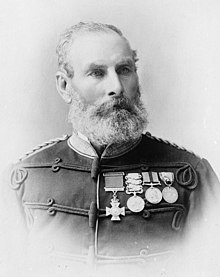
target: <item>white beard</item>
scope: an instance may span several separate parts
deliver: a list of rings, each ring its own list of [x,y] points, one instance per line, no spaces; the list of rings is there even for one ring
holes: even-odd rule
[[[93,105],[85,105],[79,98],[78,94],[71,91],[73,98],[69,113],[69,121],[72,123],[73,129],[82,133],[92,142],[102,145],[106,145],[114,143],[121,143],[129,140],[133,140],[140,137],[147,125],[147,112],[140,98],[140,93],[137,93],[134,103],[124,96],[118,96],[113,98],[107,102],[101,104],[97,103]]]

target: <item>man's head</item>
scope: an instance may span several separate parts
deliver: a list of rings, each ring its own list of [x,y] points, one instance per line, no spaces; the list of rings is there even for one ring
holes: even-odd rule
[[[139,136],[146,124],[146,114],[140,99],[140,95],[138,77],[136,70],[136,52],[131,49],[129,43],[123,36],[120,30],[111,25],[95,23],[80,23],[68,29],[62,36],[57,49],[59,68],[57,75],[57,88],[63,98],[67,103],[71,103],[70,114],[70,120],[74,128],[83,133],[91,140],[103,144],[107,144],[131,139]]]
[[[84,34],[86,35],[90,33],[93,34],[113,33],[118,35],[122,37],[124,40],[128,42],[126,38],[125,38],[120,30],[116,27],[112,25],[92,22],[87,23],[81,22],[77,23],[79,24],[74,25],[67,29],[65,31],[63,34],[61,34],[59,42],[57,46],[56,52],[58,57],[58,62],[59,70],[71,76],[73,75],[73,69],[69,63],[68,54],[71,47],[74,41],[82,35]],[[132,55],[135,62],[137,61],[136,52],[137,51],[132,50]]]

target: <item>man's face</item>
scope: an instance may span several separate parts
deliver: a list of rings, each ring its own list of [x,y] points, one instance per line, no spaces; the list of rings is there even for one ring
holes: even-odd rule
[[[113,33],[87,33],[77,38],[71,47],[68,55],[69,63],[73,69],[73,77],[68,79],[68,84],[66,88],[67,96],[71,95],[72,101],[70,108],[69,119],[74,129],[84,134],[91,142],[95,142],[101,145],[106,145],[114,143],[120,143],[134,139],[139,138],[147,123],[147,118],[146,111],[140,98],[139,85],[132,51],[126,41],[118,35]]]
[[[123,38],[116,34],[112,33],[88,33],[82,35],[75,40],[69,51],[69,62],[73,68],[74,74],[73,78],[71,80],[71,85],[73,89],[79,96],[82,102],[86,105],[92,105],[97,103],[101,104],[110,100],[116,96],[123,95],[125,96],[133,102],[138,93],[138,77],[135,68],[135,63],[133,59],[132,52],[127,42]]]

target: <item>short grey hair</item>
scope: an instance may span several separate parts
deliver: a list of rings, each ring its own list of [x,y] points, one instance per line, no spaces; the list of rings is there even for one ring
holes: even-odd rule
[[[72,78],[73,76],[73,69],[69,63],[68,60],[68,52],[73,42],[79,34],[91,32],[102,32],[106,33],[113,32],[117,33],[120,36],[125,39],[125,41],[129,44],[128,40],[123,36],[122,32],[118,28],[113,25],[100,23],[92,22],[80,22],[77,24],[72,26],[67,29],[61,34],[60,39],[57,46],[56,51],[58,59],[58,66],[59,70],[67,74],[68,77]],[[135,50],[132,50],[132,51],[134,62],[137,62],[137,55]]]

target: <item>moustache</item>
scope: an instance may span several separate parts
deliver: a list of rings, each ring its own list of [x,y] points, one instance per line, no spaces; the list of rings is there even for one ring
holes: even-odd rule
[[[124,96],[118,96],[116,97],[115,97],[109,101],[103,103],[96,107],[94,114],[94,116],[103,117],[108,116],[110,113],[114,112],[118,112],[122,110],[124,110],[130,113],[134,112],[133,111],[133,104],[131,101],[131,100]]]

